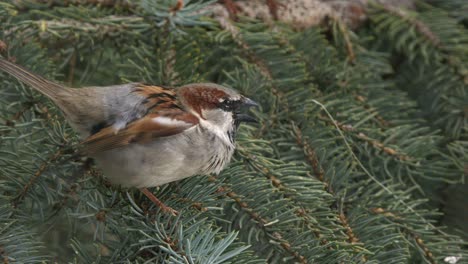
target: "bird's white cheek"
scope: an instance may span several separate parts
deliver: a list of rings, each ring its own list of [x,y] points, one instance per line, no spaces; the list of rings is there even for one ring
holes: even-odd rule
[[[231,141],[229,138],[229,134],[227,133],[231,130],[232,124],[232,117],[228,118],[225,119],[228,119],[221,123],[214,123],[213,121],[200,119],[200,126],[208,130],[222,140],[225,144],[230,145],[232,145]]]

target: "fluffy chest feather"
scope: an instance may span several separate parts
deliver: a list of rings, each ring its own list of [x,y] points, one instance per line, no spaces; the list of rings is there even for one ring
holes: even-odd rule
[[[103,169],[106,176],[112,183],[121,185],[125,187],[147,187],[156,186],[188,177],[199,174],[219,173],[229,162],[234,152],[234,144],[224,144],[224,139],[219,138],[216,134],[210,132],[204,127],[198,125],[179,134],[155,140],[147,144],[133,144],[94,155],[97,161]]]

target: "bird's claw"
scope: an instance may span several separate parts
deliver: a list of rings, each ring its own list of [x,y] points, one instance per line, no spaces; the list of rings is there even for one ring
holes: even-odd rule
[[[163,205],[165,206],[161,206],[161,209],[166,213],[168,213],[172,215],[173,216],[178,216],[179,214],[180,213],[176,210],[170,207]]]

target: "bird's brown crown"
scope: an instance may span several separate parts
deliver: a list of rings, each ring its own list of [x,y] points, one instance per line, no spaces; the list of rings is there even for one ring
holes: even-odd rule
[[[230,89],[216,84],[208,83],[202,83],[198,84],[189,84],[178,88],[178,93],[181,97],[183,103],[199,114],[202,114],[202,110],[209,110],[219,108],[221,108],[222,103],[228,100],[236,101],[242,98],[236,91]]]

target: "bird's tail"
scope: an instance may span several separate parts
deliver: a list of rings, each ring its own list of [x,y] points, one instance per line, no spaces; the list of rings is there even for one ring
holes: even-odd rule
[[[66,89],[61,85],[45,79],[42,77],[31,72],[20,66],[6,60],[0,57],[0,70],[8,73],[16,78],[20,81],[34,88],[50,98],[55,101],[57,97],[57,93],[66,91]]]

